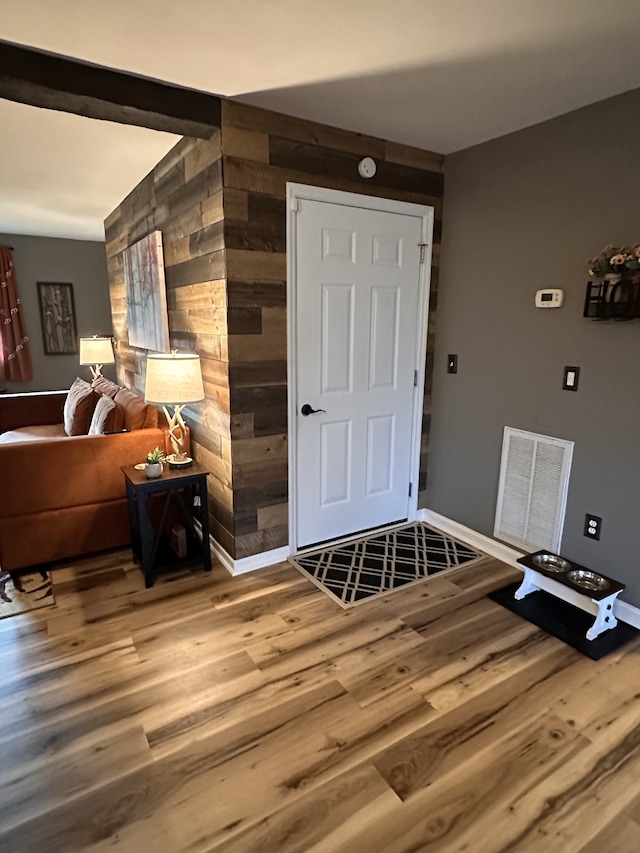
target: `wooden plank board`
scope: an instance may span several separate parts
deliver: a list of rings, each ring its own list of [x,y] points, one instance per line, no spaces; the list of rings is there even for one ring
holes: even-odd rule
[[[323,145],[333,148],[376,158],[385,157],[385,144],[383,140],[282,114],[233,101],[224,100],[222,104],[222,120],[225,127],[230,126],[287,137],[298,141]]]
[[[224,196],[224,214],[226,219],[245,221],[248,219],[248,192],[227,186],[225,181]]]
[[[225,249],[196,257],[191,257],[188,261],[166,268],[166,288],[173,288],[217,280],[225,277]]]
[[[226,249],[226,256],[227,265],[226,270],[227,276],[235,280],[248,282],[257,281],[272,281],[279,282],[286,281],[286,254],[282,252],[260,251],[248,251],[233,249]]]
[[[220,129],[217,129],[207,140],[199,140],[191,146],[184,156],[184,181],[189,181],[221,157],[222,152],[221,147],[221,134]]]
[[[255,362],[241,362],[230,366],[230,381],[235,389],[250,387],[269,386],[286,386],[287,376],[287,364],[284,359]]]
[[[269,162],[269,137],[267,133],[243,129],[225,123],[222,134],[222,150],[224,154],[258,162]]]
[[[288,513],[289,505],[287,502],[269,506],[257,508],[257,524],[259,530],[288,525]]]
[[[464,588],[453,583],[455,572],[344,611],[288,563],[234,578],[221,567],[159,579],[149,590],[126,548],[53,568],[56,604],[35,614],[0,620],[0,664],[3,668],[3,723],[0,740],[0,849],[15,851],[121,850],[226,851],[428,851],[463,853],[635,851],[639,835],[640,701],[636,696],[638,640],[596,663],[547,636],[534,656],[523,651],[517,621],[499,618],[480,592],[510,568],[486,558],[481,572],[465,569]],[[480,658],[487,689],[457,692],[455,705],[436,710],[414,688],[427,672],[440,684]],[[259,504],[257,491],[243,503],[243,515]],[[275,514],[285,502],[272,493]],[[229,494],[242,503],[242,490]],[[419,630],[409,627],[419,614]]]
[[[373,842],[389,853],[399,853],[408,849],[461,851],[472,849],[481,853],[497,849],[494,838],[499,837],[503,846],[509,837],[509,809],[534,781],[542,782],[549,773],[573,756],[579,754],[585,743],[578,733],[548,713],[522,719],[520,726],[492,743],[486,755],[481,752],[471,755],[435,781],[429,788],[421,789],[405,800],[403,809],[394,813],[379,813],[360,839],[365,850]],[[499,823],[497,813],[506,815]]]
[[[223,156],[225,185],[237,189],[285,198],[287,181],[325,187],[329,182],[330,188],[351,192],[424,204],[432,206],[437,212],[442,199],[442,194],[427,195],[417,191],[397,188],[392,191],[390,187],[371,183],[356,176],[347,178],[341,177],[327,178],[320,172],[297,170],[283,166],[269,165]]]
[[[269,161],[272,165],[296,171],[320,174],[341,180],[362,181],[371,185],[390,189],[441,197],[443,193],[444,179],[441,171],[434,171],[383,161],[378,163],[375,175],[368,179],[361,179],[358,172],[359,155],[346,152],[337,152],[333,149],[293,141],[289,139],[271,135],[269,139]]]

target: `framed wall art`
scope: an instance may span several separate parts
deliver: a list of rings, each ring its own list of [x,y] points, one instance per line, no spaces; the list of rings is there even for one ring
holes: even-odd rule
[[[169,340],[168,318],[161,232],[156,231],[124,250],[123,254],[127,296],[127,319],[129,342],[131,346],[158,352],[168,352],[170,347]]]
[[[78,353],[78,343],[73,288],[72,283],[44,282],[37,282],[39,307],[41,320],[44,349],[45,355],[64,355]]]

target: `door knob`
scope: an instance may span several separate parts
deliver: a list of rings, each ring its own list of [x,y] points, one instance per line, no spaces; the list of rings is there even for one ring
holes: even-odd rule
[[[322,409],[315,409],[310,406],[307,402],[301,408],[301,414],[305,417],[309,415],[321,412],[326,412]]]

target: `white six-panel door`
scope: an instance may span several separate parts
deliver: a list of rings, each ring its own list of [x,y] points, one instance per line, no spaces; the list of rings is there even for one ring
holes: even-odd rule
[[[295,406],[296,446],[295,457],[296,543],[298,548],[408,518],[412,452],[412,425],[417,394],[415,384],[419,319],[420,260],[423,225],[422,217],[300,198],[295,218],[296,368]],[[318,411],[304,416],[302,407],[306,405]]]

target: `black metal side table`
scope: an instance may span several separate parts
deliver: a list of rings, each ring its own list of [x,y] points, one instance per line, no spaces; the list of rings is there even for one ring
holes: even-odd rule
[[[144,572],[145,587],[151,587],[159,573],[202,563],[206,571],[211,571],[206,478],[209,473],[194,463],[187,469],[170,469],[165,466],[163,474],[159,479],[148,479],[143,470],[138,470],[133,466],[122,467],[125,478],[133,554]],[[165,527],[170,507],[175,509],[184,527],[185,537],[183,544],[185,553],[182,557],[172,549]],[[194,508],[199,507],[202,541],[195,530]],[[164,501],[158,500],[153,520],[150,505],[154,495],[164,495]]]

